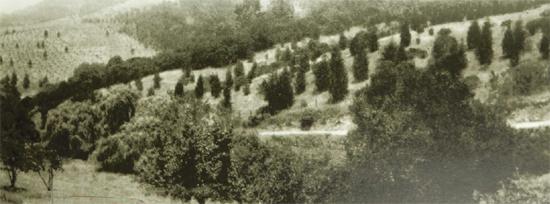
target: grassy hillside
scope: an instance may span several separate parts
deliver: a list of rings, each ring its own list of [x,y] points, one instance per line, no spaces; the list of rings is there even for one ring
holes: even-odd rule
[[[295,97],[295,102],[293,107],[278,114],[259,127],[270,129],[297,129],[300,116],[307,109],[328,112],[339,112],[339,114],[332,114],[333,118],[327,119],[324,123],[315,125],[314,129],[348,130],[353,127],[349,113],[348,108],[352,101],[353,94],[349,94],[345,100],[337,104],[331,104],[327,103],[330,97],[328,93],[317,93],[313,84],[314,77],[311,71],[306,74],[307,85],[306,92]],[[464,73],[464,77],[475,76],[480,79],[480,84],[474,91],[478,100],[486,101],[491,91],[488,84],[493,72],[497,74],[505,72],[510,67],[509,61],[501,58],[502,54],[501,43],[505,29],[500,26],[503,21],[523,19],[524,23],[539,17],[541,12],[549,8],[549,4],[539,8],[527,11],[488,17],[493,25],[493,41],[494,59],[492,65],[481,68],[472,50],[467,53],[468,61],[468,67]],[[245,119],[252,113],[265,104],[263,96],[259,94],[258,88],[262,81],[268,77],[263,75],[253,80],[251,84],[252,94],[246,96],[241,92],[232,91],[232,100],[235,113]],[[428,29],[433,28],[436,32],[444,27],[452,30],[451,35],[460,40],[465,40],[470,21],[463,21],[431,26],[423,33],[419,34],[412,31],[412,48],[417,48],[425,50],[430,54],[436,34],[429,36]],[[162,88],[156,93],[164,94],[173,89],[182,73],[179,69],[161,73],[162,81]],[[354,83],[352,79],[351,68],[353,60],[348,50],[343,50],[342,54],[345,66],[348,71],[350,93],[359,90],[370,82]],[[539,54],[536,45],[540,38],[540,34],[527,39],[527,51],[523,56],[524,60],[530,59],[539,60]],[[256,53],[254,57],[255,61],[261,64],[268,64],[274,62],[276,48]],[[224,82],[226,67],[220,68],[210,68],[193,72],[194,76],[216,74]],[[374,74],[377,61],[379,57],[379,51],[369,54],[369,72]],[[399,42],[399,34],[379,39],[381,47],[391,41]],[[330,44],[338,43],[338,35],[331,36],[321,36],[320,41]],[[355,27],[345,32],[348,39],[365,28]],[[425,67],[428,63],[429,58],[423,59],[415,58],[416,67]],[[152,86],[154,77],[150,76],[143,79],[145,90]],[[215,103],[220,99],[213,99],[207,93],[205,100]],[[247,60],[244,68],[248,72],[252,64]],[[186,86],[186,92],[194,90],[194,84]],[[419,45],[415,42],[417,38],[421,38]],[[287,44],[277,47],[286,47],[291,45]],[[298,44],[304,45],[307,39]],[[478,19],[482,22],[486,19]]]
[[[18,186],[23,188],[17,193],[0,190],[0,202],[37,204],[50,203],[59,204],[63,203],[84,204],[100,203],[105,204],[132,203],[157,203],[161,204],[166,203],[181,203],[181,202],[164,197],[159,196],[152,193],[136,181],[135,176],[101,172],[97,172],[94,165],[84,161],[78,160],[73,160],[67,162],[64,166],[64,171],[56,174],[54,186],[55,189],[51,195],[41,182],[39,176],[35,173],[22,173],[18,179]],[[0,174],[0,181],[3,186],[8,179],[6,174]]]
[[[138,56],[151,56],[156,53],[153,49],[147,48],[133,38],[119,32],[116,24],[107,22],[103,23],[93,23],[86,21],[86,17],[71,16],[42,23],[0,28],[0,45],[0,55],[4,61],[0,66],[0,76],[13,73],[17,74],[19,79],[22,79],[25,73],[29,74],[31,82],[31,88],[23,93],[31,94],[37,91],[39,80],[47,76],[50,82],[64,80],[73,74],[73,70],[80,64],[85,62],[92,63],[104,63],[114,56],[118,55],[125,59]],[[49,36],[45,36],[46,30]]]

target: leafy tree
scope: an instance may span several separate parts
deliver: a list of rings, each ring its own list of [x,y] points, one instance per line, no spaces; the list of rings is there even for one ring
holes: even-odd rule
[[[129,121],[134,115],[136,111],[137,101],[141,95],[134,90],[128,88],[123,86],[116,86],[107,93],[98,105],[98,106],[102,113],[105,126],[108,133],[113,134],[118,131],[121,126],[125,123]]]
[[[35,128],[34,124],[29,115],[29,111],[20,100],[20,94],[15,86],[14,86],[6,80],[2,80],[0,87],[0,111],[2,114],[2,123],[0,123],[0,132],[2,132],[0,139],[0,161],[3,163],[1,169],[6,171],[8,175],[10,184],[10,188],[15,189],[17,178],[19,172],[26,172],[33,169],[37,165],[33,162],[32,155],[33,149],[32,144],[38,141],[39,135]]]
[[[397,61],[398,57],[398,55],[397,55],[400,48],[398,47],[394,41],[392,41],[386,45],[383,49],[381,55],[382,55],[381,60],[388,61]]]
[[[480,44],[479,45],[476,49],[476,54],[477,58],[481,65],[488,65],[492,63],[493,53],[493,49],[492,47],[493,41],[492,37],[491,24],[489,20],[487,20],[484,24],[482,28]]]
[[[174,95],[178,97],[183,97],[184,95],[184,85],[182,80],[181,79],[176,83],[174,91]]]
[[[338,47],[334,47],[331,53],[331,58],[329,63],[330,67],[330,72],[329,93],[331,94],[333,102],[338,102],[344,99],[344,98],[348,93],[348,81],[346,69],[345,69],[339,48]]]
[[[328,90],[330,81],[330,67],[328,61],[325,59],[323,59],[313,67],[313,73],[315,77],[315,82],[316,88],[318,92],[324,92],[324,91]]]
[[[345,33],[341,33],[339,37],[339,43],[340,49],[346,49],[348,45],[348,40],[344,34]]]
[[[540,52],[543,59],[545,59],[545,60],[549,58],[549,51],[550,53],[549,44],[550,42],[547,36],[548,35],[543,35],[543,36],[540,41],[539,48],[539,52]]]
[[[298,95],[304,92],[306,88],[306,83],[305,72],[299,70],[296,75],[295,80],[295,93]]]
[[[411,39],[410,26],[408,22],[403,22],[401,23],[400,34],[400,45],[403,47],[407,47],[410,45],[411,41]]]
[[[354,57],[353,70],[353,74],[356,81],[363,81],[367,79],[368,77],[368,68],[369,64],[367,55],[363,51],[363,54],[359,54]]]
[[[475,49],[480,45],[481,37],[481,29],[477,20],[473,20],[468,30],[467,37],[467,43],[468,49]]]
[[[22,84],[22,86],[24,89],[28,89],[30,86],[30,82],[29,75],[26,73],[25,73]]]
[[[197,82],[194,92],[196,97],[198,98],[202,98],[204,94],[204,82],[202,76],[200,75],[197,81]]]
[[[459,44],[454,36],[448,35],[451,34],[446,32],[438,34],[433,46],[432,50],[433,64],[429,65],[430,69],[435,70],[441,72],[446,72],[457,78],[461,75],[462,71],[467,67],[467,60],[465,52],[465,46],[463,43]]]
[[[211,75],[209,81],[211,94],[214,98],[218,98],[220,95],[222,91],[222,87],[223,88],[220,80],[218,76],[216,75]]]
[[[156,74],[155,72],[153,79],[154,83],[153,87],[155,88],[153,89],[160,89],[161,85],[162,78],[160,76],[158,72]]]

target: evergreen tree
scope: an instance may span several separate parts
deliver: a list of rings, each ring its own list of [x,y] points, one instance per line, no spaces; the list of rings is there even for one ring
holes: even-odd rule
[[[154,79],[153,77],[154,83],[154,89],[159,89],[161,87],[161,83],[160,85],[162,79],[159,74],[158,72],[154,74]]]
[[[195,96],[198,98],[202,98],[204,94],[204,85],[203,78],[200,74],[196,85],[194,92],[195,90]]]
[[[139,89],[140,93],[143,89],[143,84],[141,78],[139,78],[135,80],[134,83],[138,91]]]
[[[354,57],[353,68],[353,74],[356,81],[363,81],[367,79],[368,77],[368,58],[365,52],[361,53],[363,54],[359,54]]]
[[[1,55],[0,57],[0,65],[4,64],[3,63],[3,59]]]
[[[10,78],[11,79],[10,84],[11,86],[16,87],[18,82],[18,77],[15,72],[12,72],[12,74]]]
[[[280,61],[287,62],[287,63],[291,61],[292,53],[289,47],[286,47],[286,48],[282,53]]]
[[[244,82],[245,76],[244,66],[242,62],[239,62],[234,69],[234,73],[236,84],[235,82],[234,87],[235,91],[239,91],[242,84],[243,86]]]
[[[226,85],[223,89],[223,97],[222,106],[225,108],[230,109],[232,108],[231,99],[231,87],[227,86]]]
[[[330,75],[329,73],[330,79],[329,92],[332,97],[332,102],[338,102],[342,100],[348,93],[348,82],[347,73],[343,63],[343,60],[340,51],[339,47],[334,47],[331,53],[330,68]]]
[[[183,97],[184,95],[184,83],[181,78],[176,84],[174,90],[174,95],[178,97]]]
[[[348,45],[348,40],[344,34],[345,33],[341,33],[339,39],[339,43],[340,49],[346,49]]]
[[[481,39],[481,30],[478,22],[476,21],[478,20],[474,20],[471,24],[468,30],[467,37],[467,43],[468,49],[475,49],[479,46]]]
[[[349,46],[350,52],[351,55],[354,56],[361,52],[361,50],[363,50],[365,49],[364,34],[363,32],[358,32],[351,41]]]
[[[258,65],[255,61],[252,66],[250,71],[248,72],[247,77],[248,81],[252,81],[256,76],[257,69],[258,67]]]
[[[366,43],[368,48],[370,52],[374,52],[378,50],[379,48],[378,37],[376,31],[377,30],[372,30],[374,31],[369,31],[366,36]]]
[[[24,89],[28,89],[30,86],[30,82],[29,75],[26,73],[25,73],[22,84],[22,86]]]
[[[512,47],[509,59],[510,57],[510,62],[512,66],[514,66],[518,64],[520,59],[521,53],[524,51],[525,45],[526,34],[523,26],[523,22],[521,20],[517,20],[515,24],[513,34],[513,49]]]
[[[403,62],[408,60],[407,50],[406,52],[405,47],[401,46],[397,49],[397,53],[396,51],[394,62],[399,63]]]
[[[327,90],[328,90],[328,86],[330,81],[330,70],[329,63],[324,58],[323,60],[316,64],[313,69],[313,73],[315,77],[315,81],[316,89],[319,92],[323,92]]]
[[[514,37],[512,31],[510,27],[509,26],[505,32],[502,42],[502,46],[503,54],[505,58],[508,58],[512,57],[514,48]]]
[[[14,62],[12,58],[10,58],[9,62],[9,66],[12,67],[14,66]]]
[[[268,104],[267,109],[269,113],[273,114],[281,110],[291,107],[294,101],[294,92],[292,86],[292,79],[290,71],[284,69],[280,75],[275,72],[270,76],[268,80],[264,81],[261,86],[262,92],[264,94],[264,98]]]
[[[397,53],[399,49],[394,41],[392,40],[391,42],[384,47],[381,55],[381,60],[388,61],[395,61],[397,58]]]
[[[43,76],[45,77],[41,80],[40,79],[39,86],[41,88],[48,84],[49,82],[49,80],[47,76]]]
[[[29,60],[28,63],[27,63],[29,68],[32,68],[33,64],[32,60]]]
[[[155,91],[154,87],[151,87],[148,89],[147,96],[154,96],[155,95]]]
[[[400,35],[400,44],[402,47],[406,47],[410,46],[411,40],[411,35],[410,31],[409,24],[408,22],[404,22],[401,24]]]
[[[304,92],[306,88],[306,83],[305,72],[301,70],[298,70],[298,71],[295,78],[295,93],[298,95]]]
[[[539,51],[541,54],[542,59],[546,59],[545,60],[549,59],[549,51],[550,53],[549,47],[549,43],[550,43],[549,39],[547,35],[543,35],[543,36],[540,41],[539,47]]]
[[[218,76],[216,75],[211,75],[210,78],[209,82],[211,91],[211,95],[215,98],[217,98],[219,97],[221,92],[222,92],[222,88],[223,88],[220,80]]]
[[[227,87],[231,89],[232,88],[234,83],[233,81],[233,77],[230,69],[228,68],[226,72],[225,79],[226,79],[225,82],[225,87]]]
[[[246,97],[247,96],[250,94],[250,80],[249,82],[246,78],[245,81],[245,82],[243,86],[244,86],[243,89],[243,93]]]
[[[482,28],[481,37],[480,43],[476,50],[476,55],[481,65],[490,65],[492,62],[493,55],[492,40],[492,35],[491,24],[489,20],[487,20],[484,24]]]

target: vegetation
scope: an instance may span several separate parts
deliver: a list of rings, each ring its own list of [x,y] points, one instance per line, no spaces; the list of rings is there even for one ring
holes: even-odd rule
[[[329,84],[329,88],[328,90],[332,98],[332,102],[336,103],[341,101],[349,93],[348,88],[348,79],[347,72],[344,66],[342,57],[340,51],[338,47],[334,47],[331,53],[331,58],[329,62],[330,69],[329,76],[330,77]]]
[[[291,72],[285,68],[280,74],[276,73],[271,74],[268,80],[265,80],[261,85],[261,90],[264,95],[264,99],[266,100],[268,104],[265,108],[265,112],[273,114],[290,107],[294,104],[294,91],[292,85],[292,79]]]
[[[474,20],[471,24],[468,30],[467,37],[467,45],[469,50],[477,49],[480,44],[481,38],[481,29],[477,20]]]
[[[491,26],[492,26],[489,20],[488,20],[484,22],[481,33],[481,38],[479,42],[480,43],[476,49],[476,55],[478,60],[481,65],[489,65],[492,63],[493,57],[493,50],[492,45],[493,47],[492,33]]]

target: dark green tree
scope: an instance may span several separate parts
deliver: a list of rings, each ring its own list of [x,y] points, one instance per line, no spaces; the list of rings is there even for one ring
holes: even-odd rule
[[[216,75],[211,75],[209,81],[211,94],[214,98],[218,98],[220,95],[222,91],[222,84],[218,76]]]
[[[134,83],[137,89],[137,90],[141,92],[143,89],[143,84],[141,78],[137,78],[139,79],[134,80]]]
[[[376,29],[372,29],[372,31],[369,31],[366,35],[366,43],[368,48],[370,52],[374,52],[378,50],[379,48],[378,36],[376,32],[377,32]]]
[[[364,50],[366,46],[365,47],[364,35],[366,35],[362,32],[360,32],[356,34],[351,41],[349,46],[350,52],[351,55],[354,56],[361,52],[361,50]]]
[[[17,87],[18,79],[18,77],[16,73],[14,72],[12,72],[10,79],[11,79],[10,84],[11,86],[16,87]]]
[[[505,58],[511,58],[514,52],[515,43],[514,42],[514,37],[512,31],[510,27],[509,26],[505,32],[502,42],[502,48],[503,54]]]
[[[22,84],[22,86],[24,89],[28,89],[30,86],[30,82],[29,75],[26,73],[25,73]]]
[[[539,47],[539,51],[541,54],[542,59],[543,59],[547,60],[549,57],[549,51],[550,53],[549,44],[550,42],[547,36],[548,35],[543,35],[543,36],[540,41]]]
[[[397,57],[398,50],[400,49],[393,40],[385,46],[384,47],[381,54],[381,60],[388,61],[396,61]]]
[[[234,84],[233,77],[231,71],[232,70],[228,68],[225,75],[225,82],[224,87],[229,87],[230,89],[232,88]]]
[[[408,22],[403,22],[401,23],[400,34],[400,44],[402,47],[406,47],[410,46],[411,40],[410,26]]]
[[[202,98],[204,94],[204,84],[203,77],[200,75],[197,81],[197,82],[194,92],[196,97],[198,98]]]
[[[176,84],[174,90],[174,95],[178,97],[183,97],[184,95],[184,84],[182,80],[180,78]]]
[[[161,87],[161,83],[162,79],[159,74],[158,72],[156,73],[155,73],[153,78],[154,84],[154,89],[160,89]]]
[[[339,43],[340,49],[346,49],[348,46],[348,40],[346,36],[345,37],[344,33],[341,33],[339,37]]]
[[[254,61],[250,70],[247,75],[247,77],[248,81],[252,81],[256,76],[256,73],[258,68],[258,64],[255,62]]]
[[[481,37],[481,29],[477,20],[473,20],[468,30],[467,37],[467,43],[468,49],[475,49],[480,45]]]
[[[330,81],[330,69],[328,61],[325,59],[323,59],[315,65],[314,65],[313,69],[313,73],[315,77],[315,82],[316,90],[319,92],[323,92],[327,90],[328,90],[329,85]]]
[[[272,73],[270,77],[261,84],[261,90],[264,95],[264,99],[268,102],[267,111],[272,114],[276,113],[292,106],[294,102],[294,93],[292,85],[292,80],[290,70],[284,69],[281,74],[276,73]]]
[[[481,65],[489,65],[492,63],[493,55],[493,46],[492,48],[493,43],[491,25],[491,23],[488,19],[483,25],[481,34],[481,38],[479,46],[476,49],[476,56],[478,60]]]
[[[344,98],[348,93],[348,82],[347,73],[343,63],[343,61],[339,47],[334,47],[331,53],[331,58],[329,63],[330,69],[330,73],[329,92],[332,97],[332,102],[336,103],[344,99]]]
[[[366,80],[368,77],[368,68],[369,64],[367,55],[364,51],[362,54],[359,54],[354,57],[353,68],[353,75],[356,81],[358,81],[358,82]]]
[[[295,83],[295,93],[298,95],[304,92],[306,88],[306,83],[305,72],[298,70],[297,74],[296,72]]]
[[[230,109],[232,108],[231,95],[231,88],[227,86],[226,85],[223,89],[223,94],[222,107],[227,108],[225,109]]]
[[[49,80],[47,76],[43,76],[45,77],[41,79],[39,83],[39,87],[41,88],[49,84]]]

